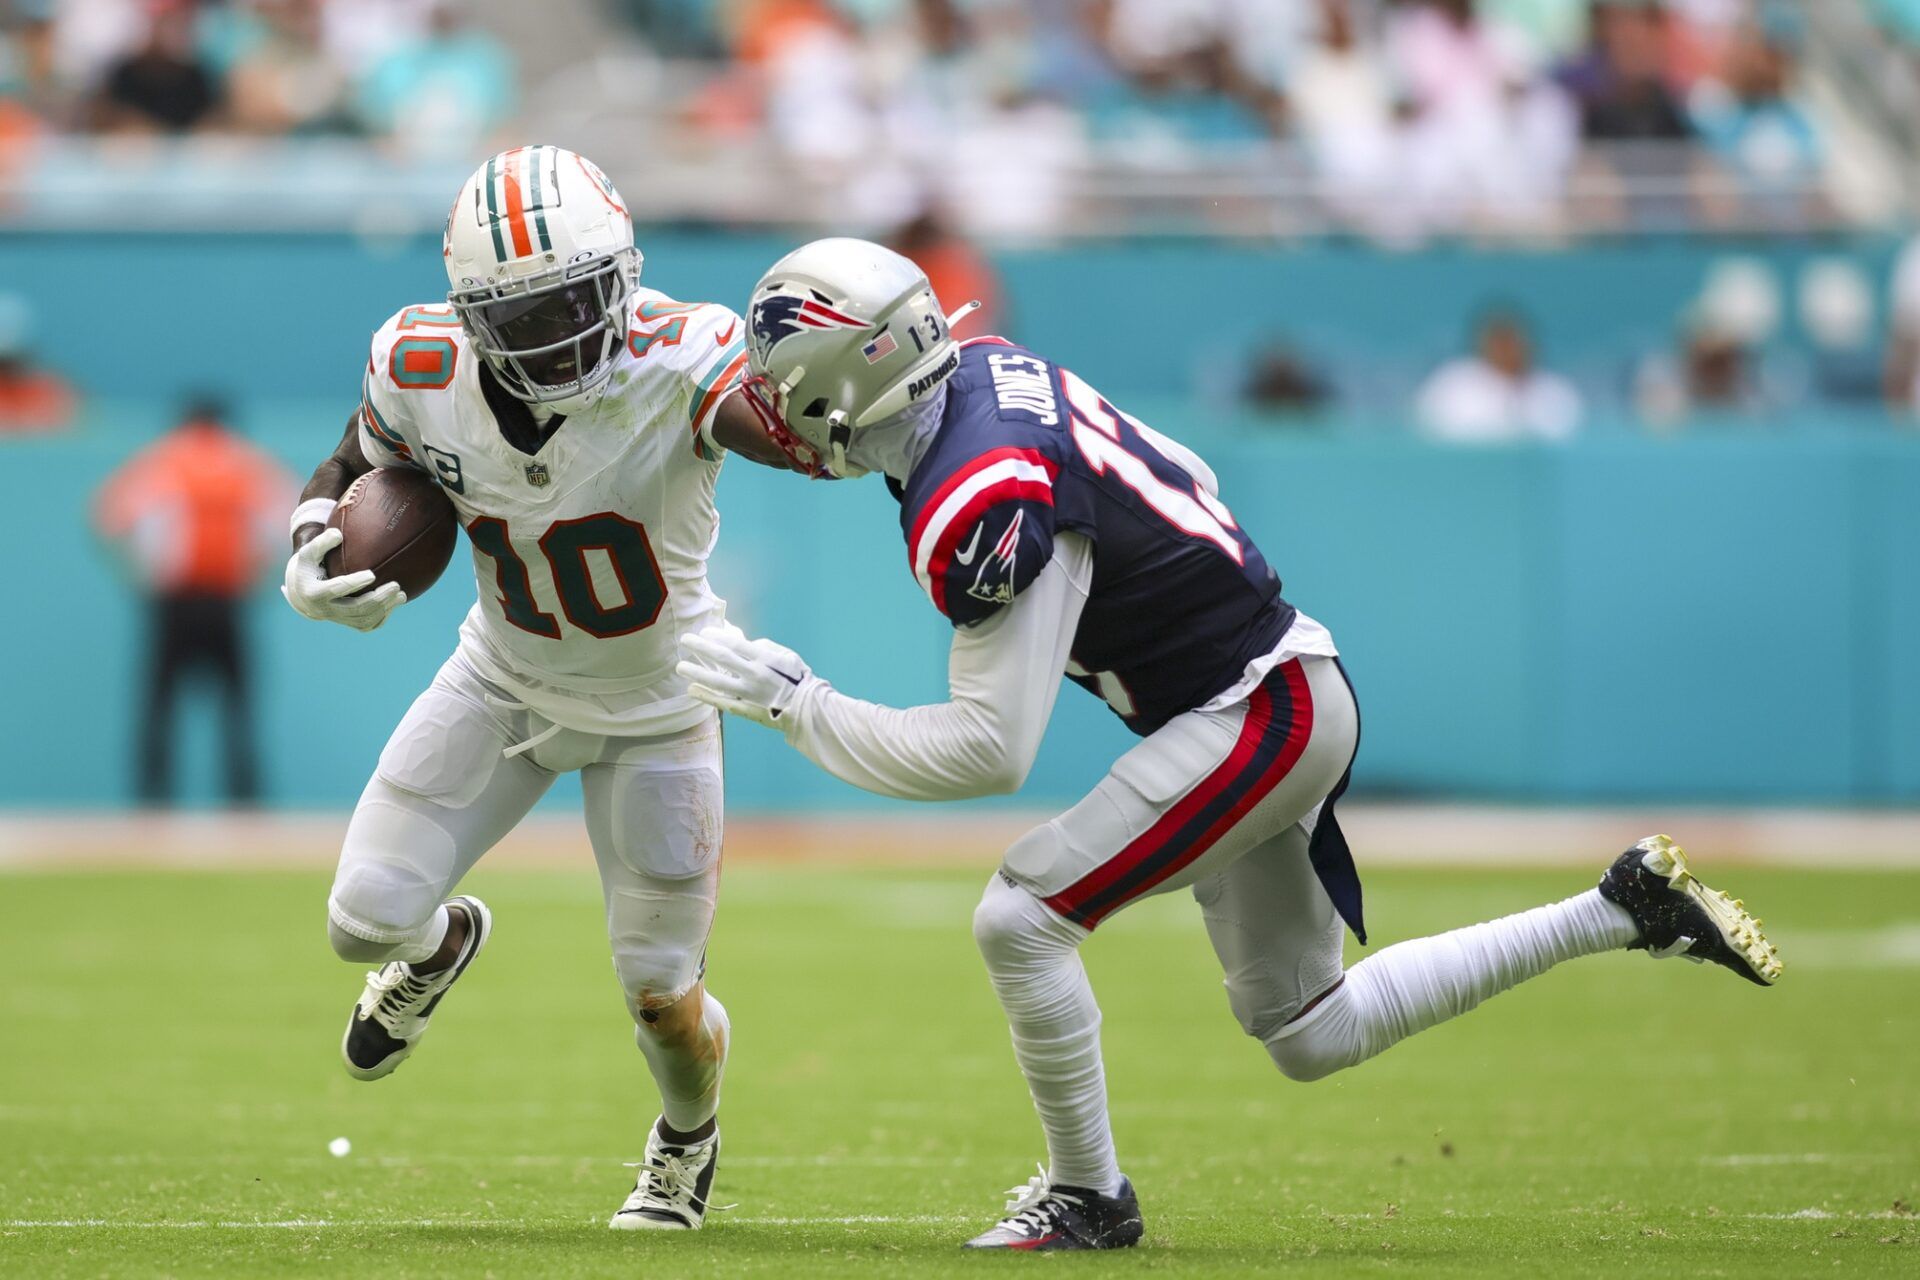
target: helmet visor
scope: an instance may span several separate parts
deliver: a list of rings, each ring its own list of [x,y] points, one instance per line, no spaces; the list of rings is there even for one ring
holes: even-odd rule
[[[628,295],[627,278],[618,259],[605,259],[571,275],[505,294],[489,290],[455,295],[454,301],[482,353],[517,394],[533,399],[568,394],[598,380],[594,376],[609,359],[620,335],[617,321]]]
[[[605,324],[604,302],[595,279],[570,283],[543,295],[505,299],[478,307],[479,315],[498,341],[502,354],[515,356],[531,380],[546,387],[574,381],[585,375],[600,357],[599,344],[592,344],[586,352],[576,340],[599,332]]]

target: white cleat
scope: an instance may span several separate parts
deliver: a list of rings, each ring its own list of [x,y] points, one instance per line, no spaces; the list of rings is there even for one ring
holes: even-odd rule
[[[466,935],[456,959],[439,973],[420,975],[404,962],[394,961],[367,975],[367,983],[354,1008],[342,1042],[342,1055],[348,1072],[358,1079],[371,1081],[387,1076],[405,1060],[423,1037],[437,1004],[475,958],[490,936],[492,915],[478,898],[461,895],[448,900],[448,909],[464,911],[469,922]]]
[[[650,1131],[644,1160],[628,1166],[638,1170],[635,1188],[608,1224],[614,1230],[698,1230],[704,1222],[720,1144],[718,1129],[704,1142],[684,1146],[666,1142],[657,1124]]]

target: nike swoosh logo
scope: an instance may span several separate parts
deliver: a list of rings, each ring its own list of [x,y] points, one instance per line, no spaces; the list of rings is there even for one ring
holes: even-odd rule
[[[973,537],[965,550],[956,552],[954,557],[961,566],[970,566],[975,557],[984,527],[984,525],[976,525]]]
[[[716,345],[724,349],[732,340],[738,324],[737,320],[729,324],[725,331],[716,336]]]

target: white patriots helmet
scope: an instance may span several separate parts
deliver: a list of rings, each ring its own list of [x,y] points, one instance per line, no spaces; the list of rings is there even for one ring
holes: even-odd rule
[[[949,317],[943,314],[925,273],[907,258],[878,244],[846,237],[814,241],[786,255],[764,274],[751,295],[748,316],[749,375],[745,387],[764,413],[805,442],[833,475],[850,478],[866,471],[847,460],[848,447],[858,432],[903,411],[938,387],[958,367],[958,345],[951,335],[952,324],[979,304],[971,302]]]
[[[449,299],[474,347],[506,390],[522,401],[545,404],[595,392],[612,374],[619,345],[626,340],[625,309],[641,272],[642,256],[635,247],[631,215],[603,171],[580,155],[557,147],[536,145],[514,148],[489,158],[464,184],[449,216],[442,252],[450,284]]]

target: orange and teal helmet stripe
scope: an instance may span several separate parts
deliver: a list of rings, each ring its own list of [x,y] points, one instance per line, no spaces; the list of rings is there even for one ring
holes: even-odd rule
[[[507,153],[507,164],[503,178],[503,200],[506,205],[510,233],[515,257],[525,257],[533,252],[526,218],[525,198],[514,160],[526,153],[523,148]]]
[[[535,237],[541,250],[550,252],[553,243],[543,207],[550,184],[542,180],[541,161],[547,147],[517,148],[490,158],[484,180],[486,211],[497,259],[504,264],[511,257],[525,257],[535,251]],[[533,214],[530,228],[528,214]]]
[[[552,243],[545,216],[541,177],[542,161],[547,151],[546,147],[534,147],[530,153],[528,162],[530,195],[530,202],[540,246],[543,251],[551,251]]]
[[[498,262],[505,263],[508,257],[500,223],[496,183],[499,156],[489,158],[484,186],[489,224]]]

